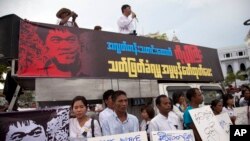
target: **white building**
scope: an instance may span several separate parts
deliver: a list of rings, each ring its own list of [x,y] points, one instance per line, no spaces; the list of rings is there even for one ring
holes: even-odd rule
[[[245,42],[247,44],[243,45],[235,46],[223,48],[218,49],[218,54],[220,61],[222,70],[224,77],[224,79],[227,75],[227,73],[232,72],[235,74],[236,73],[240,70],[244,71],[248,68],[250,67],[250,30],[248,34],[246,37]]]

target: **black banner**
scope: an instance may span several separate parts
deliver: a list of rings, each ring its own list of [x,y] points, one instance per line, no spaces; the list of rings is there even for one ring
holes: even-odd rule
[[[28,23],[22,21],[20,25],[19,54],[19,58],[18,77],[77,77],[100,78],[125,78],[148,79],[157,79],[179,81],[206,81],[213,82],[223,80],[223,77],[216,49],[209,48],[186,44],[171,42],[143,37],[106,32],[75,28],[37,23]]]
[[[68,140],[69,132],[69,107],[59,107],[61,108],[43,110],[29,111],[20,112],[0,113],[0,137],[1,141],[56,141],[66,141]]]

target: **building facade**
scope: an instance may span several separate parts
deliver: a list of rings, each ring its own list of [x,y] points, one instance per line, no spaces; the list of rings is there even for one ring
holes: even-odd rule
[[[250,66],[250,30],[247,36],[246,35],[245,44],[237,46],[222,48],[218,49],[218,54],[220,61],[222,70],[224,77],[225,78],[229,72],[233,72],[235,75],[239,70],[244,71],[246,71]]]

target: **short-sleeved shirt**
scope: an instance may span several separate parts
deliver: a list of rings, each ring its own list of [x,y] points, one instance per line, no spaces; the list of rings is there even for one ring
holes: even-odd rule
[[[107,107],[108,108],[106,108],[101,112],[100,112],[99,116],[99,120],[101,127],[102,127],[104,120],[109,116],[113,114],[113,110]]]
[[[85,124],[81,127],[77,119],[78,118],[71,118],[69,123],[70,139],[73,140],[75,138],[80,138],[84,141],[85,140],[87,141],[87,138],[91,138],[92,137],[91,120],[93,119],[89,119],[89,120],[85,122]],[[102,135],[101,130],[101,129],[97,120],[94,120],[94,134],[97,138],[97,136],[101,136]],[[84,131],[85,132],[87,133],[86,136],[83,136]]]
[[[246,98],[242,97],[239,102],[239,106],[243,107],[244,106],[248,106],[248,100],[246,100],[244,99]]]
[[[228,108],[224,107],[223,106],[222,112],[227,112],[230,118],[231,117],[236,116],[236,115],[233,108],[226,107]]]
[[[168,117],[165,116],[160,113],[156,116],[150,121],[149,128],[150,132],[155,131],[163,131],[172,130],[176,130],[180,129],[180,124],[178,120],[178,116],[174,113],[171,110],[168,115]]]
[[[190,129],[190,127],[189,127],[192,122],[193,124],[193,121],[190,114],[189,110],[193,109],[193,107],[189,106],[188,106],[185,111],[183,117],[184,126],[186,129]]]
[[[139,122],[137,118],[133,115],[127,113],[127,119],[125,121],[121,122],[116,113],[114,111],[113,114],[106,118],[103,123],[102,127],[103,135],[111,135],[127,133],[135,132],[139,131]]]

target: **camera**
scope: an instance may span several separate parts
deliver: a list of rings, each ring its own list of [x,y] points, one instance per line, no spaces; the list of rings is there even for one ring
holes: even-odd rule
[[[78,13],[77,15],[76,13],[72,11],[73,15],[71,15],[75,18],[78,17]]]

